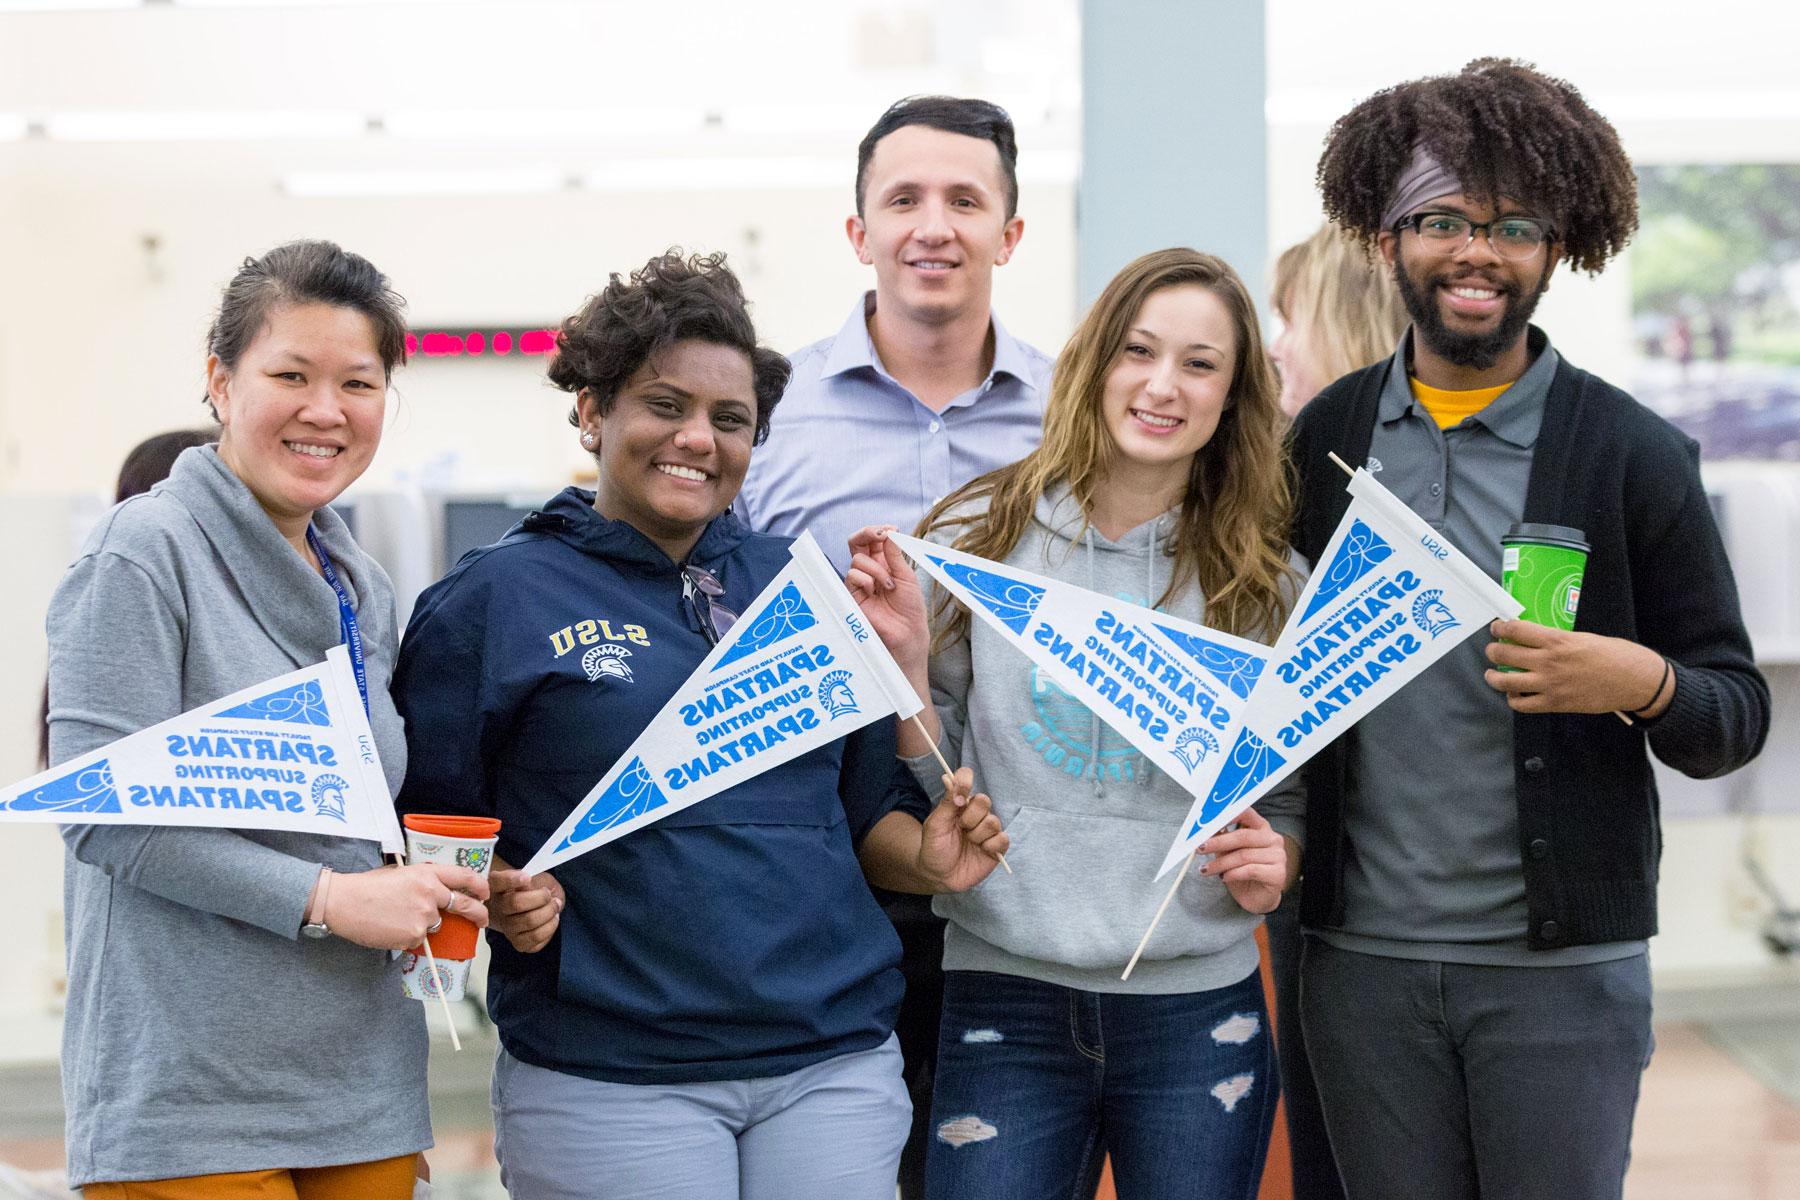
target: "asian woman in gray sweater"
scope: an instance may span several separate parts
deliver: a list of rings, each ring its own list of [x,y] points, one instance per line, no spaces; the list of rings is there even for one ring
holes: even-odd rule
[[[412,1195],[418,1153],[431,1144],[425,1087],[426,1035],[420,1006],[404,997],[392,951],[415,944],[449,909],[485,925],[486,881],[465,867],[384,867],[374,843],[287,832],[124,825],[64,826],[69,989],[62,1056],[70,1181],[90,1200],[265,1197],[398,1199]],[[207,398],[221,427],[218,444],[184,451],[166,482],[117,506],[103,518],[56,591],[48,615],[50,757],[59,763],[237,690],[317,662],[342,639],[362,644],[370,722],[392,791],[405,771],[405,738],[387,687],[398,644],[393,586],[327,505],[365,471],[380,441],[389,376],[405,352],[400,300],[372,264],[327,242],[297,242],[246,261],[230,284],[208,337]]]

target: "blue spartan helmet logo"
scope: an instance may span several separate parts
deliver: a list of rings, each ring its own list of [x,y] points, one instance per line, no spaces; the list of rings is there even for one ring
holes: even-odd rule
[[[1176,740],[1174,753],[1190,773],[1212,753],[1216,753],[1218,749],[1217,739],[1207,731],[1197,728],[1189,728],[1181,733]]]
[[[1435,639],[1440,634],[1450,629],[1458,627],[1460,623],[1443,600],[1441,589],[1430,589],[1420,594],[1413,603],[1411,611],[1414,621]]]
[[[319,776],[312,785],[312,799],[318,816],[329,817],[347,823],[345,790],[348,786],[347,781],[337,775],[327,773]]]
[[[850,682],[852,677],[850,671],[838,670],[827,674],[822,678],[819,690],[820,702],[825,708],[832,719],[860,712]]]

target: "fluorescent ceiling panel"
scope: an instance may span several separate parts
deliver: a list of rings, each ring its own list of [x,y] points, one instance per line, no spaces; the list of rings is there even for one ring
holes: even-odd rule
[[[766,190],[838,186],[846,185],[854,171],[854,163],[841,162],[836,158],[749,157],[669,158],[615,161],[582,173],[582,185],[597,191],[659,191]]]
[[[419,5],[438,2],[436,0],[168,0],[176,6],[198,8],[246,8],[317,7],[360,7],[364,8],[403,5]]]
[[[731,105],[723,112],[723,125],[730,131],[765,134],[797,134],[864,133],[882,114],[883,106],[856,106],[825,104],[747,105]]]
[[[384,131],[397,138],[428,140],[476,140],[518,142],[576,139],[603,139],[648,135],[696,133],[705,127],[704,110],[647,107],[639,109],[561,109],[395,110],[382,117]]]
[[[216,112],[96,112],[51,114],[45,121],[45,135],[55,140],[86,142],[199,141],[255,141],[361,137],[368,123],[362,114],[341,112],[254,111],[220,111]]]
[[[114,10],[140,7],[141,0],[0,0],[0,13],[27,12],[48,12],[94,10]]]
[[[282,190],[293,196],[311,198],[492,195],[519,195],[555,192],[567,185],[566,175],[550,167],[512,170],[426,171],[385,170],[371,171],[301,171],[289,173],[282,178]]]

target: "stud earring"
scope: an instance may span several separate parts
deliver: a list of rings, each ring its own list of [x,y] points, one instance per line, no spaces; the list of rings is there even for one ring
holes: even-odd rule
[[[594,446],[595,440],[595,435],[591,432],[584,432],[581,436],[580,440],[584,446],[590,449]]]

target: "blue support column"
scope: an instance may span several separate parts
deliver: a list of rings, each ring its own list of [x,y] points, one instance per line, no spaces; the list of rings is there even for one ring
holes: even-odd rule
[[[1265,0],[1082,0],[1082,148],[1077,200],[1078,302],[1084,309],[1118,269],[1143,252],[1184,244],[1221,256],[1240,273],[1262,306],[1267,263]]]

